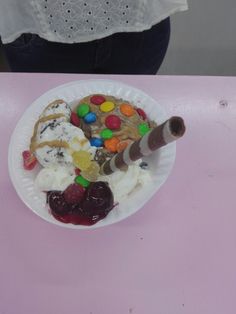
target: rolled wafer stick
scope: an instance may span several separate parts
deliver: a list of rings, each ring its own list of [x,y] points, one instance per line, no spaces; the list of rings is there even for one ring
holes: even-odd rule
[[[158,126],[149,132],[140,139],[134,142],[127,147],[124,151],[117,154],[103,164],[101,167],[100,173],[103,175],[108,175],[120,169],[121,170],[131,164],[135,161],[145,156],[148,156],[161,147],[166,145],[174,141],[183,136],[185,132],[185,128],[184,121],[181,117],[173,117],[168,120],[162,124]]]

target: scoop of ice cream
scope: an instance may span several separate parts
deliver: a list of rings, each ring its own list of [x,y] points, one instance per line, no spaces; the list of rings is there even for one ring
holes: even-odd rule
[[[68,148],[60,147],[50,147],[46,145],[35,150],[36,157],[41,165],[45,167],[50,167],[60,165],[67,165],[72,163],[72,156],[71,156],[74,151],[84,150],[90,152],[93,157],[97,148],[91,147],[90,143],[84,135],[83,131],[79,128],[74,126],[70,123],[66,122],[55,122],[54,124],[44,129],[43,133],[39,131],[37,137],[37,143],[49,142],[56,141],[66,142],[68,144]]]
[[[74,182],[75,177],[74,168],[72,167],[68,167],[58,166],[60,167],[43,168],[38,174],[35,180],[35,184],[36,188],[40,191],[64,191],[68,186]]]
[[[119,170],[107,176],[101,176],[97,179],[100,181],[104,181],[108,182],[111,189],[114,195],[115,202],[118,202],[124,200],[130,194],[134,191],[137,186],[143,186],[146,184],[150,183],[151,179],[150,172],[146,170],[141,169],[139,165],[140,161],[135,163],[129,166],[127,171],[121,171]]]
[[[68,104],[62,100],[56,100],[47,107],[45,109],[42,113],[43,114],[39,117],[42,117],[57,114],[63,114],[68,122],[70,120],[71,110]]]

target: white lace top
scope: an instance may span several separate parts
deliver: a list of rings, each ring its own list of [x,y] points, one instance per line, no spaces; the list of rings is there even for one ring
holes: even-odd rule
[[[3,43],[7,43],[14,40],[23,33],[34,33],[47,40],[66,43],[83,42],[101,38],[112,34],[118,32],[141,31],[149,28],[177,11],[182,11],[187,9],[187,0],[0,0],[0,35]]]

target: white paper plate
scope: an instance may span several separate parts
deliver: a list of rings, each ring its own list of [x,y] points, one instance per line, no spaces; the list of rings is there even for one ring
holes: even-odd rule
[[[90,94],[98,93],[110,95],[127,100],[144,109],[148,116],[159,124],[165,121],[168,117],[161,106],[152,98],[140,90],[116,81],[106,80],[87,80],[85,81],[76,81],[63,85],[57,87],[47,92],[32,103],[32,104],[25,112],[17,124],[11,138],[8,155],[8,159],[9,171],[12,182],[19,196],[26,205],[35,213],[47,221],[67,228],[80,229],[90,229],[108,225],[122,220],[136,212],[155,194],[168,177],[174,164],[176,148],[175,142],[160,149],[151,156],[147,158],[152,173],[153,183],[133,193],[126,201],[121,203],[111,211],[107,217],[90,227],[70,224],[64,224],[54,219],[49,213],[45,204],[45,194],[37,191],[34,186],[34,180],[39,169],[39,166],[32,171],[25,171],[22,166],[22,162],[21,153],[28,148],[34,125],[42,111],[48,103],[56,99],[61,98],[72,104],[76,99],[80,99]]]

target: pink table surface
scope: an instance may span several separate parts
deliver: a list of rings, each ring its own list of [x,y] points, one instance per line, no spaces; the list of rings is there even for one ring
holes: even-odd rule
[[[206,314],[236,314],[236,308],[236,78],[212,77],[104,76],[78,75],[4,74],[0,75],[0,107],[1,111],[0,136],[1,157],[0,168],[0,194],[1,208],[0,233],[0,314],[24,314],[28,313],[41,314],[131,314]],[[174,169],[166,183],[145,207],[136,214],[126,220],[114,225],[92,231],[80,231],[64,229],[41,220],[26,207],[17,196],[9,178],[7,166],[7,153],[10,136],[18,120],[29,105],[44,92],[58,85],[71,81],[88,78],[108,78],[121,81],[141,89],[156,99],[170,114],[183,116],[187,126],[186,136],[177,143],[177,157]],[[218,103],[223,99],[228,101],[228,106],[223,106]]]

